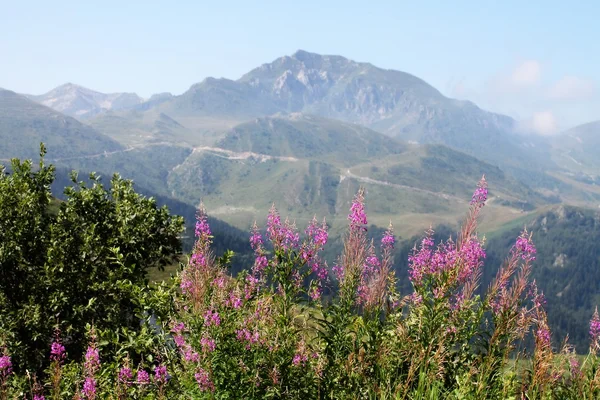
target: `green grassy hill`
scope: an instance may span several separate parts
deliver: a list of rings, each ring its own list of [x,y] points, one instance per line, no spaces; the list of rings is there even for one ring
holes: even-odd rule
[[[64,158],[118,151],[123,148],[119,143],[72,118],[59,113],[47,107],[34,102],[25,97],[8,90],[0,90],[0,159],[8,159],[13,157],[26,158],[38,158],[40,142],[44,142],[52,158]]]

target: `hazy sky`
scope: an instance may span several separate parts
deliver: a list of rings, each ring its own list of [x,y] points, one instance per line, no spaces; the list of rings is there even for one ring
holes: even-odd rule
[[[311,1],[244,1],[109,1],[54,1],[0,0],[0,87],[26,93],[41,94],[65,82],[73,82],[102,92],[131,91],[146,97],[153,93],[167,91],[178,94],[208,76],[236,79],[252,68],[299,49],[325,54],[339,54],[358,61],[367,61],[381,67],[409,72],[422,78],[449,96],[472,100],[484,108],[511,115],[543,134],[600,118],[600,1],[441,1]]]

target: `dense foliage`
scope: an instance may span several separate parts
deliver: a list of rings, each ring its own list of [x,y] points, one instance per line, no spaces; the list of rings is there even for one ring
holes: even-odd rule
[[[24,367],[36,370],[45,365],[46,348],[56,329],[62,332],[64,345],[75,355],[85,348],[86,325],[94,324],[99,331],[119,332],[123,329],[139,330],[139,297],[148,284],[146,274],[149,268],[163,266],[180,252],[179,236],[183,225],[182,218],[170,216],[166,208],[158,208],[154,200],[142,197],[133,191],[132,182],[114,176],[110,183],[110,189],[105,189],[95,176],[91,176],[89,187],[73,178],[75,185],[65,190],[66,199],[55,212],[50,212],[50,186],[54,178],[54,168],[44,164],[43,157],[36,172],[32,171],[32,161],[13,160],[10,173],[0,170],[0,339],[7,345],[21,371]]]
[[[48,367],[20,373],[23,348],[7,325],[2,326],[4,342],[0,359],[0,398],[155,399],[254,399],[274,398],[305,399],[416,399],[597,398],[600,394],[600,371],[596,352],[600,349],[600,316],[595,312],[590,325],[589,355],[582,364],[567,343],[554,352],[543,297],[531,276],[537,252],[528,232],[522,231],[487,289],[478,290],[486,252],[477,232],[477,221],[487,199],[486,181],[482,180],[472,198],[468,214],[456,238],[436,242],[431,230],[409,254],[408,278],[413,292],[398,293],[392,258],[396,242],[391,225],[376,241],[369,239],[363,191],[359,191],[351,206],[343,249],[333,266],[325,264],[322,252],[329,239],[326,221],[311,220],[302,235],[290,220],[282,220],[274,206],[269,213],[264,231],[254,226],[249,240],[255,256],[252,270],[234,275],[230,270],[232,252],[217,258],[211,249],[213,237],[205,210],[200,208],[195,228],[196,241],[188,262],[169,284],[116,293],[115,289],[129,287],[120,277],[128,272],[143,277],[143,261],[156,263],[171,250],[150,248],[160,233],[176,233],[181,223],[131,191],[130,182],[113,179],[111,197],[98,183],[71,191],[54,219],[45,212],[52,169],[41,164],[39,172],[31,173],[31,164],[14,162],[12,175],[3,178],[2,192],[26,193],[3,212],[12,212],[30,225],[17,231],[16,239],[33,232],[40,236],[21,241],[1,253],[13,268],[28,269],[4,254],[24,259],[20,249],[30,250],[45,266],[30,273],[33,284],[42,276],[50,294],[66,290],[66,282],[58,279],[65,269],[73,285],[88,284],[89,298],[97,299],[84,306],[76,295],[71,305],[82,305],[76,322],[87,323],[87,348],[72,347],[73,333],[64,328],[74,317],[66,303],[58,303],[56,320],[40,327],[39,353],[45,355]],[[139,331],[107,330],[104,323],[138,322]],[[123,293],[138,310],[137,322],[132,314],[119,314]],[[55,297],[33,290],[29,302]],[[535,342],[531,353],[522,352],[522,344],[527,337]],[[28,204],[37,218],[27,219],[19,204]],[[153,219],[163,221],[162,226],[148,226]],[[14,242],[6,235],[1,244]],[[64,247],[51,246],[53,238]],[[135,213],[119,214],[134,207]],[[128,238],[117,246],[115,239]],[[69,267],[76,257],[79,265]],[[6,275],[18,276],[6,268]]]

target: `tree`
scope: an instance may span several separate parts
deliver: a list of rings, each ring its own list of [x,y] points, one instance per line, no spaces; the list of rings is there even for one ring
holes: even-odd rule
[[[67,351],[74,356],[81,354],[86,344],[86,325],[93,324],[97,330],[110,330],[117,332],[124,327],[134,331],[141,328],[137,310],[140,291],[148,290],[147,271],[153,267],[161,268],[179,254],[181,247],[179,236],[183,228],[183,218],[169,215],[166,207],[158,208],[154,199],[141,196],[134,191],[132,181],[114,175],[110,183],[110,189],[106,189],[95,174],[90,175],[90,183],[77,182],[77,174],[72,174],[73,186],[65,189],[66,200],[53,209],[50,186],[54,179],[54,166],[44,164],[45,149],[42,144],[38,169],[33,171],[31,161],[12,160],[10,174],[2,166],[0,170],[0,311],[0,346],[3,340],[19,364],[38,371],[42,366],[56,327],[60,329]]]

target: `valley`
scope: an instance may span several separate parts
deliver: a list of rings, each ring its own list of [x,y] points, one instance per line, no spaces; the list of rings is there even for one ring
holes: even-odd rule
[[[366,189],[369,222],[376,231],[391,222],[405,246],[411,246],[428,227],[438,227],[451,236],[464,217],[473,188],[483,175],[489,183],[489,199],[478,230],[490,239],[494,269],[502,258],[494,252],[506,251],[508,245],[496,239],[525,225],[539,226],[538,217],[564,206],[578,206],[584,214],[600,212],[600,165],[598,160],[600,125],[591,123],[549,138],[524,132],[512,118],[483,110],[470,102],[448,98],[416,76],[398,71],[384,70],[367,63],[358,63],[345,58],[298,51],[257,67],[237,80],[207,78],[180,95],[158,94],[146,100],[132,93],[104,94],[68,83],[43,96],[21,95],[5,90],[0,91],[0,158],[4,163],[13,157],[36,159],[40,141],[48,146],[47,160],[58,166],[64,186],[68,169],[81,171],[82,176],[94,171],[108,179],[114,172],[132,180],[141,191],[186,214],[188,229],[192,229],[193,210],[203,201],[210,215],[220,220],[240,253],[241,269],[250,249],[241,244],[254,221],[263,222],[273,203],[302,230],[314,216],[326,219],[332,240],[339,245],[347,223],[347,210],[359,186]],[[406,276],[406,259],[396,264],[398,276]],[[406,247],[397,257],[406,258]],[[582,312],[579,304],[569,308]]]

